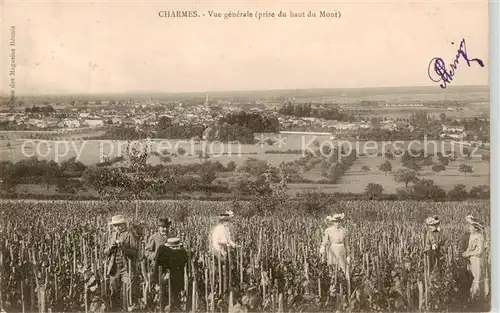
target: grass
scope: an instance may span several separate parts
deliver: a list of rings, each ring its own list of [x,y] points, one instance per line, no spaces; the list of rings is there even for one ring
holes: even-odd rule
[[[404,184],[394,182],[394,173],[403,166],[399,160],[390,160],[392,167],[392,172],[386,173],[379,171],[378,166],[387,159],[378,156],[376,157],[361,157],[356,160],[353,165],[339,181],[340,188],[339,192],[352,192],[357,193],[362,192],[365,186],[370,183],[380,183],[384,188],[384,192],[389,193],[395,193],[397,188],[404,187]],[[432,167],[424,167],[419,173],[420,178],[430,179],[434,180],[436,184],[447,190],[451,189],[457,184],[463,184],[469,187],[480,185],[489,185],[489,163],[476,158],[474,158],[466,161],[460,159],[450,163],[446,168],[446,170],[438,175],[430,169]],[[459,172],[458,168],[463,162],[473,166],[474,172],[465,177],[463,173]],[[366,165],[372,169],[367,172],[363,172],[362,167]]]

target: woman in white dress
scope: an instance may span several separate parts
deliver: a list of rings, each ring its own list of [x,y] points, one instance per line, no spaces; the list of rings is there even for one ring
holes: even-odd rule
[[[468,245],[467,250],[463,253],[463,257],[468,258],[470,262],[469,268],[471,273],[473,277],[473,282],[470,291],[473,298],[479,294],[480,290],[481,283],[485,283],[484,255],[485,247],[485,238],[483,232],[484,227],[476,219],[469,215],[465,218],[469,224],[469,229],[470,233]]]
[[[328,222],[332,223],[332,225],[324,231],[322,243],[320,249],[320,254],[323,261],[326,255],[326,261],[328,265],[338,266],[343,271],[345,275],[348,275],[347,266],[349,258],[347,248],[347,230],[339,223],[344,219],[345,215],[344,213],[341,214],[335,214],[326,218]]]

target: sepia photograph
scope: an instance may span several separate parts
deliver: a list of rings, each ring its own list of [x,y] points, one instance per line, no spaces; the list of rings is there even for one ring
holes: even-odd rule
[[[265,1],[5,0],[1,1],[0,134],[0,312],[230,312],[488,312],[492,310],[492,236],[490,197],[490,73],[489,1],[425,1]]]

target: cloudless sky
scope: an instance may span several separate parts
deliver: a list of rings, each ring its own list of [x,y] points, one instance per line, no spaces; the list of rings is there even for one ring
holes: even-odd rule
[[[141,2],[33,2],[6,0],[3,7],[2,42],[2,94],[7,94],[10,62],[8,41],[12,24],[16,29],[16,94],[135,92],[147,91],[168,92],[310,88],[350,88],[360,87],[434,85],[429,79],[427,73],[429,61],[434,57],[441,57],[448,63],[453,62],[460,40],[466,38],[468,57],[481,58],[487,67],[481,68],[474,63],[469,67],[460,61],[453,85],[488,85],[488,1],[482,1],[424,1],[309,2],[280,2],[276,1],[242,2]],[[239,11],[309,12],[341,12],[341,18],[235,19],[213,19],[208,16],[208,9],[220,12]],[[183,18],[160,18],[157,13],[162,10],[197,10],[206,16],[193,19]]]

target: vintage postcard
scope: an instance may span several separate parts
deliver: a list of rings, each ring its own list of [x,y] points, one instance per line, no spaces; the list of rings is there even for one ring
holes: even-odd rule
[[[424,312],[491,311],[490,154],[489,9],[488,1],[236,1],[2,0],[1,5],[0,208],[0,306],[3,312]]]

